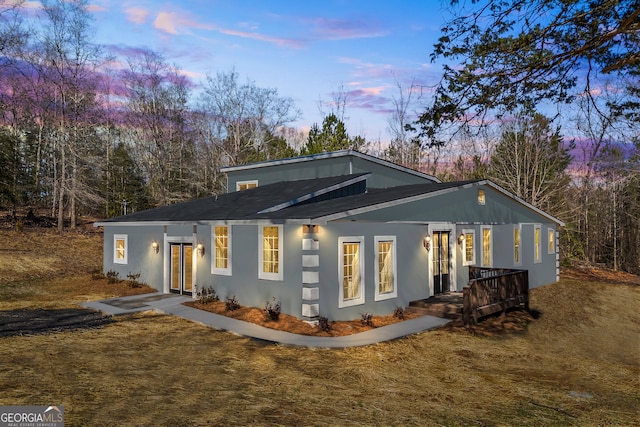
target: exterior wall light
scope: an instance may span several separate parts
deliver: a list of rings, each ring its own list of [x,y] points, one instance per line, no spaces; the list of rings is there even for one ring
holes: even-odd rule
[[[457,239],[458,245],[462,246],[463,241],[464,243],[465,235],[462,233],[461,232]]]
[[[426,250],[429,251],[430,249],[431,238],[428,234],[427,236],[425,236],[423,240],[423,244]]]
[[[159,253],[159,246],[158,242],[154,240],[151,245],[151,246],[153,250],[156,254]]]
[[[205,252],[205,247],[203,243],[201,242],[199,242],[196,247],[197,251],[197,252],[201,257],[204,256]]]
[[[308,234],[317,234],[318,232],[318,225],[303,225],[303,233]]]

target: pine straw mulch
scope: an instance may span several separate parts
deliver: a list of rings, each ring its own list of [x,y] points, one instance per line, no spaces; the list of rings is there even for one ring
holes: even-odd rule
[[[344,336],[367,331],[379,327],[418,317],[419,314],[404,312],[404,319],[401,319],[391,314],[384,316],[373,316],[369,325],[360,319],[349,321],[329,321],[330,328],[329,331],[323,331],[317,326],[311,325],[293,316],[281,313],[277,321],[269,320],[261,308],[241,306],[238,310],[226,311],[226,303],[222,301],[216,301],[203,304],[197,301],[185,303],[184,304],[188,306],[236,319],[252,323],[269,328],[301,335],[307,335],[323,337],[331,337]]]

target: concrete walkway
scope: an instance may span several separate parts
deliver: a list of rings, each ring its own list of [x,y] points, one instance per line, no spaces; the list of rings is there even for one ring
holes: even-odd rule
[[[437,328],[449,322],[449,320],[430,316],[424,316],[346,336],[334,337],[320,337],[294,334],[272,329],[187,306],[181,303],[192,300],[190,297],[181,296],[170,294],[145,294],[141,295],[81,303],[84,307],[101,311],[109,315],[118,315],[150,310],[179,317],[206,325],[215,329],[228,331],[239,335],[286,345],[319,348],[342,348],[368,345],[391,340]]]

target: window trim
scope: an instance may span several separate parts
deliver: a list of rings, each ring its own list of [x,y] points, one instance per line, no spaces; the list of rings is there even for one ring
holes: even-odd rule
[[[283,253],[283,225],[273,224],[259,225],[258,242],[258,278],[263,280],[282,281],[284,268],[283,261],[284,258]],[[278,273],[265,272],[263,271],[264,263],[264,248],[263,244],[264,238],[264,227],[275,227],[278,231]]]
[[[556,236],[556,232],[553,228],[549,227],[547,230],[547,254],[551,255],[556,253],[557,247]]]
[[[541,228],[542,230],[541,224],[534,224],[534,234],[533,238],[534,252],[533,251],[534,259],[534,264],[542,263],[542,239]],[[536,232],[538,236],[538,240],[536,243]]]
[[[483,206],[486,204],[486,193],[484,189],[478,189],[477,193],[477,197],[478,205]]]
[[[476,253],[475,230],[473,229],[462,229],[461,232],[464,236],[464,239],[462,245],[462,262],[463,266],[468,266],[476,264]],[[467,261],[466,257],[466,238],[468,234],[472,234],[472,259]]]
[[[387,236],[374,236],[375,256],[375,292],[374,301],[380,301],[395,298],[397,298],[397,249],[396,236],[389,235]],[[383,243],[385,242],[391,242],[392,254],[392,291],[388,292],[380,292],[380,278],[379,259],[380,255],[379,248],[379,243]]]
[[[364,243],[365,241],[364,236],[342,236],[338,238],[338,292],[339,296],[338,303],[338,308],[343,308],[353,306],[365,304],[365,275],[365,259],[364,254],[365,250]],[[344,271],[344,243],[357,243],[360,245],[359,254],[359,272],[360,276],[359,291],[359,297],[345,300],[343,291]]]
[[[128,235],[124,234],[114,234],[113,247],[113,260],[114,264],[128,264]],[[124,240],[124,254],[123,258],[117,258],[117,240]]]
[[[211,232],[211,250],[212,254],[211,259],[211,274],[230,276],[232,276],[232,226],[225,224],[220,224],[218,225],[212,225]],[[217,254],[216,239],[216,227],[226,227],[227,231],[227,268],[220,268],[216,267],[216,258]]]
[[[258,187],[258,180],[247,180],[243,181],[237,181],[236,184],[236,191],[243,191],[245,190],[240,190],[240,186],[243,185],[248,185],[255,184],[255,187]]]
[[[514,266],[522,266],[522,228],[521,224],[515,224],[513,230],[513,250],[514,248],[513,254],[514,258],[513,259]],[[517,250],[518,255],[518,259],[516,259],[516,231],[518,231],[518,235],[519,239]]]
[[[481,267],[493,267],[493,228],[490,224],[489,226],[483,225],[481,228],[481,234],[482,238],[481,239],[482,243],[481,256]],[[485,262],[484,238],[484,237],[484,230],[489,230],[489,258],[490,256],[489,263]]]

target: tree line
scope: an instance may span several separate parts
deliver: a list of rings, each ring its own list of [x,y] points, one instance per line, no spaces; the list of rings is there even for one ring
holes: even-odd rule
[[[45,0],[36,17],[25,17],[22,0],[0,5],[0,206],[14,216],[29,209],[47,210],[59,230],[77,227],[80,216],[107,217],[227,191],[220,167],[348,148],[366,152],[450,180],[489,178],[522,199],[566,222],[560,241],[564,260],[578,259],[640,273],[640,168],[638,124],[638,54],[637,7],[631,1],[594,3],[591,10],[583,10],[580,2],[557,0],[481,2],[477,14],[465,12],[453,0],[451,17],[433,51],[434,58],[458,59],[464,66],[443,69],[443,78],[431,97],[416,99],[419,87],[413,80],[407,87],[398,83],[387,125],[392,140],[385,144],[349,134],[344,123],[347,93],[334,94],[334,108],[306,134],[288,125],[301,116],[292,99],[240,77],[234,69],[207,76],[197,90],[181,69],[157,52],[142,48],[117,57],[92,41],[95,26],[85,0]],[[542,9],[547,17],[556,13],[564,19],[540,22]],[[597,33],[608,28],[618,33],[611,37]],[[590,47],[579,44],[589,35]],[[512,20],[514,12],[528,19]],[[576,77],[586,67],[590,75]],[[587,24],[584,15],[599,21]],[[485,19],[486,27],[473,26]]]

